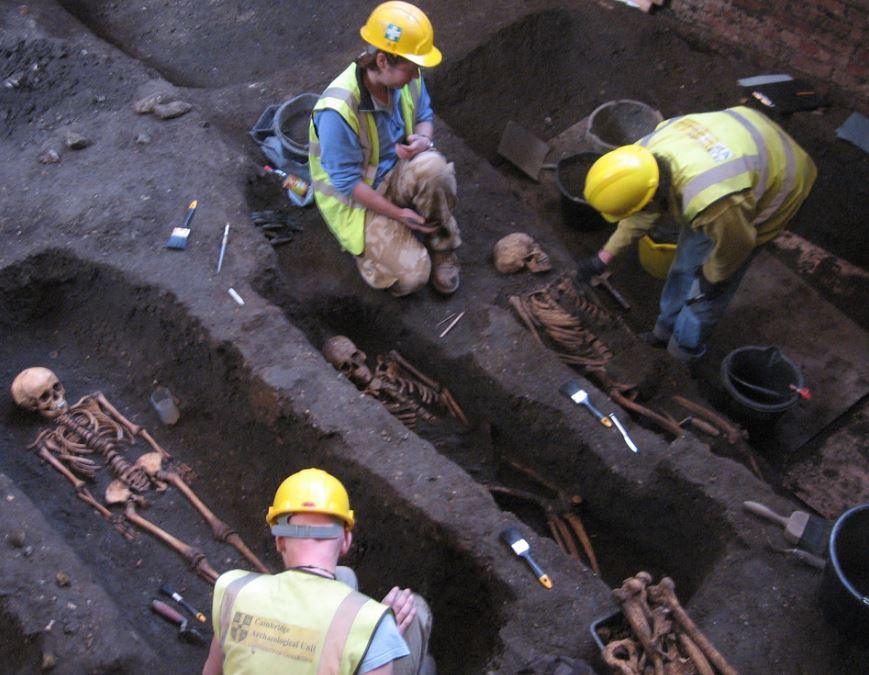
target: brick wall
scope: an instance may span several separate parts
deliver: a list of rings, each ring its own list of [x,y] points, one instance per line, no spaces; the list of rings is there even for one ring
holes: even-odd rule
[[[718,40],[737,44],[764,57],[774,64],[793,75],[806,75],[819,81],[832,83],[835,89],[850,95],[855,108],[865,112],[869,107],[869,0],[811,0],[800,2],[789,0],[669,0],[665,10],[683,21],[689,30],[699,35],[710,35]]]

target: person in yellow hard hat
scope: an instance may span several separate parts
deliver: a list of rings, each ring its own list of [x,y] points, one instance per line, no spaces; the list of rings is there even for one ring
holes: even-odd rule
[[[356,591],[356,576],[349,568],[337,566],[338,559],[350,550],[355,519],[345,488],[339,480],[321,469],[311,468],[292,474],[280,484],[266,518],[286,570],[278,575],[264,575],[237,569],[223,574],[216,581],[212,609],[214,636],[203,673],[209,675],[220,673],[368,673],[384,675],[391,673],[434,673],[434,663],[426,651],[431,628],[431,614],[425,601],[408,589],[393,587],[380,603]]]
[[[377,5],[360,31],[368,48],[326,88],[314,108],[309,128],[309,161],[315,200],[324,219],[343,249],[354,255],[360,274],[369,285],[400,297],[414,292],[430,281],[440,293],[452,294],[459,288],[459,262],[454,252],[462,242],[453,212],[456,204],[456,183],[453,166],[434,147],[433,110],[420,68],[437,66],[442,54],[435,46],[432,25],[423,12],[407,2],[391,1]]]
[[[678,359],[689,362],[705,354],[706,340],[726,309],[758,248],[778,235],[794,217],[810,191],[818,173],[810,156],[778,125],[759,112],[744,106],[721,111],[688,115],[664,121],[653,132],[632,145],[620,147],[600,157],[587,172],[584,190],[585,200],[608,220],[619,225],[599,253],[578,263],[577,278],[583,282],[604,271],[613,258],[646,233],[663,213],[671,214],[681,226],[676,254],[660,298],[660,310],[654,329],[642,338],[653,346],[664,347]]]

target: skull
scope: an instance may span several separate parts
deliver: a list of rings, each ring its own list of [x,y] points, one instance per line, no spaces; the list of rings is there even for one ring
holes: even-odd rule
[[[494,263],[497,270],[503,274],[509,274],[517,272],[527,267],[532,273],[539,273],[549,271],[551,266],[549,257],[534,239],[525,233],[517,232],[505,236],[496,243],[493,251]]]
[[[323,355],[332,365],[346,376],[353,382],[359,386],[367,386],[371,381],[373,376],[366,364],[367,355],[345,336],[340,335],[330,338],[323,347]]]
[[[51,370],[41,367],[33,367],[22,371],[14,380],[11,386],[11,393],[16,404],[24,409],[38,412],[45,417],[54,418],[64,413],[67,408],[64,388],[57,377]]]

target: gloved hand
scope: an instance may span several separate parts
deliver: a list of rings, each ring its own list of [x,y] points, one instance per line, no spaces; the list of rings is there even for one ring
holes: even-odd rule
[[[607,266],[596,253],[594,256],[582,259],[577,263],[576,278],[577,282],[586,282],[590,281],[592,277],[599,275],[606,270]]]
[[[703,272],[702,267],[697,269],[697,276],[701,295],[704,299],[711,300],[717,297],[723,293],[725,286],[725,282],[714,283],[707,280]]]

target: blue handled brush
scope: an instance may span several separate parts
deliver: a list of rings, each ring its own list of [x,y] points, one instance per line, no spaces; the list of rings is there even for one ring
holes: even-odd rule
[[[551,580],[547,574],[543,571],[530,555],[530,546],[516,527],[509,527],[500,532],[500,539],[511,548],[516,555],[525,559],[540,583],[547,589],[551,589],[553,585]]]
[[[166,248],[181,250],[186,249],[188,239],[190,232],[190,224],[198,205],[198,201],[194,200],[190,202],[183,224],[179,227],[175,227],[165,245]]]

